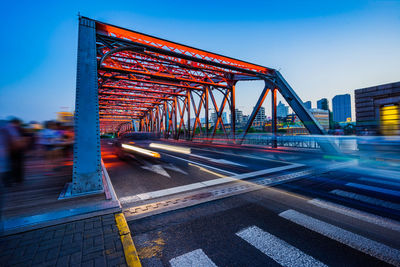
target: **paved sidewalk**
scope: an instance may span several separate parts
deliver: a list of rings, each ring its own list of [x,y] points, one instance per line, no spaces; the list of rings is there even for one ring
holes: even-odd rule
[[[115,218],[115,214],[109,214],[57,225],[29,231],[23,233],[0,237],[0,266],[126,266],[124,252]]]

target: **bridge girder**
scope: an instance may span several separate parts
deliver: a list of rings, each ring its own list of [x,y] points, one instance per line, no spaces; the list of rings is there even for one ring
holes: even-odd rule
[[[73,192],[77,194],[101,189],[101,163],[99,132],[111,131],[126,131],[133,130],[133,119],[138,122],[140,131],[150,131],[162,133],[165,138],[185,138],[192,141],[198,133],[211,142],[220,128],[227,139],[240,143],[246,135],[247,129],[238,141],[237,139],[234,119],[229,130],[223,119],[223,114],[227,108],[235,119],[235,86],[238,81],[253,80],[265,80],[265,88],[250,118],[250,125],[269,91],[272,91],[273,114],[276,114],[276,94],[278,90],[297,114],[311,134],[324,134],[323,129],[303,105],[301,100],[278,71],[270,68],[224,56],[94,20],[84,17],[79,17],[79,26],[76,119],[76,140],[74,158]],[[215,110],[216,116],[213,128],[209,127],[209,109]],[[333,146],[327,145],[323,149],[333,151]],[[201,122],[200,115],[204,112],[205,122]],[[217,102],[217,95],[222,99],[220,103]]]

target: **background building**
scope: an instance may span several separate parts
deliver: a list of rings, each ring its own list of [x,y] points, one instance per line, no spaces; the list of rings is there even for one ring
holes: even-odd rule
[[[348,120],[349,117],[351,121],[351,101],[350,94],[345,94],[343,95],[336,95],[332,100],[333,121],[338,122],[344,122]]]
[[[215,125],[217,120],[217,114],[218,113],[214,112],[212,113],[211,114],[211,125]],[[223,112],[221,118],[222,116],[222,120],[224,124],[227,124],[228,123],[227,116],[226,112]]]
[[[235,109],[235,121],[236,127],[240,127],[244,124],[243,115],[243,111],[239,110],[240,109]],[[234,121],[232,119],[232,114],[230,114],[230,122]]]
[[[356,132],[360,135],[374,135],[378,134],[389,135],[400,135],[400,113],[399,109],[400,105],[400,82],[381,85],[355,90],[356,125]]]
[[[329,112],[328,110],[318,109],[310,109],[311,112],[314,117],[320,124],[325,130],[329,130]]]
[[[258,112],[255,117],[254,121],[257,122],[266,122],[265,108],[264,107],[260,107],[259,111]]]
[[[248,122],[250,115],[243,115],[243,126]]]
[[[307,109],[311,109],[312,107],[312,102],[311,101],[307,101],[303,103],[304,105]]]
[[[317,101],[317,109],[328,110],[329,110],[329,106],[328,101],[326,98],[323,98]]]
[[[263,129],[265,125],[266,121],[265,108],[261,106],[258,112],[255,117],[254,122],[253,120],[252,126],[257,129]]]
[[[277,117],[279,118],[283,118],[287,117],[288,113],[289,107],[285,105],[280,101],[279,102],[277,106]]]

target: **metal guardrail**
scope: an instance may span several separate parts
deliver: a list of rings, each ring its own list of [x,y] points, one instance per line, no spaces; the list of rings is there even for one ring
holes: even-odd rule
[[[250,136],[246,138],[243,142],[243,144],[257,145],[268,146],[272,146],[274,141],[276,140],[277,146],[286,147],[308,148],[309,149],[320,149],[320,145],[318,143],[315,138],[305,138],[297,136],[278,136],[274,137],[274,136],[259,135],[257,136]]]

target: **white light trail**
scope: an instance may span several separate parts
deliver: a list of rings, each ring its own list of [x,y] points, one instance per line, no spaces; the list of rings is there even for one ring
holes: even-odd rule
[[[150,146],[152,148],[157,148],[169,151],[185,154],[189,154],[191,153],[191,149],[186,147],[182,147],[169,145],[155,143],[151,143]]]
[[[156,152],[138,147],[130,145],[125,144],[121,144],[122,148],[133,151],[149,156],[157,158],[160,158],[160,154]]]

